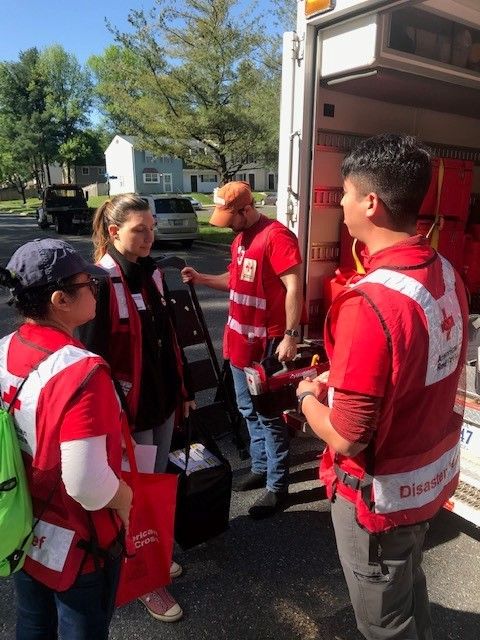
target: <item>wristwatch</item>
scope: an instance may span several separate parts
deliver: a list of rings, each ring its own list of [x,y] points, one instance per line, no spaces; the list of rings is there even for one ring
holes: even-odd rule
[[[314,392],[310,391],[306,391],[304,392],[303,392],[297,396],[298,405],[297,409],[298,413],[302,413],[302,404],[305,397],[310,396],[316,397]]]
[[[296,329],[286,329],[284,333],[286,335],[292,337],[299,337],[300,334],[298,330]]]

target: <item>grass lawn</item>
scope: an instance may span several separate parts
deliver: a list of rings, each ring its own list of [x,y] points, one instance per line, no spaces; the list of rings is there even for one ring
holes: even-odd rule
[[[96,209],[100,206],[107,200],[108,200],[108,196],[90,196],[88,200],[88,204],[89,208]]]
[[[13,213],[17,214],[25,212],[31,215],[35,213],[36,208],[42,204],[40,200],[36,198],[28,198],[26,204],[23,203],[22,200],[12,200],[0,201],[0,213]]]
[[[201,235],[201,240],[221,244],[231,244],[234,237],[233,232],[229,229],[217,228],[209,225],[208,221],[213,210],[212,208],[207,212],[197,212],[199,224],[199,231]]]
[[[199,229],[201,236],[201,240],[202,240],[214,243],[231,244],[234,237],[233,231],[229,229],[213,227],[208,222],[213,210],[211,207],[208,211],[203,211],[197,212],[199,224]],[[274,208],[272,207],[268,210],[263,212],[266,216],[273,219],[276,217]]]

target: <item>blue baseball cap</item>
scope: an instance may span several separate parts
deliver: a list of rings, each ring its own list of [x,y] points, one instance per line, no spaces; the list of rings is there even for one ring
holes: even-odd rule
[[[88,262],[68,243],[60,239],[48,238],[32,240],[18,248],[9,260],[6,268],[19,280],[21,289],[26,289],[57,284],[62,280],[83,272],[99,277],[106,277],[106,273],[103,269]]]

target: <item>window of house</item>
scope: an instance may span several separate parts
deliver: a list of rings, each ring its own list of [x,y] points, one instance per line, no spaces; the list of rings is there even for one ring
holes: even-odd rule
[[[143,176],[144,183],[160,183],[160,174],[158,173],[144,173]]]
[[[173,187],[172,174],[163,174],[164,190],[164,192],[169,193],[173,192]]]
[[[98,167],[97,170],[98,175],[104,176],[105,174],[105,168],[101,167]]]
[[[146,163],[153,163],[157,160],[156,159],[155,155],[150,152],[145,151],[145,159]]]
[[[236,175],[236,180],[239,181],[247,181],[247,177],[246,173],[240,173]]]
[[[201,181],[207,183],[207,182],[216,183],[217,181],[217,175],[215,174],[204,174],[200,176]]]
[[[82,175],[89,175],[90,171],[89,172],[89,167],[82,167]]]

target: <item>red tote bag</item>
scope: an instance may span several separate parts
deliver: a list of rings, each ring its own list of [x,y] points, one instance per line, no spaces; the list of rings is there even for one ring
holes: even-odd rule
[[[122,473],[123,478],[133,490],[133,503],[130,515],[129,532],[126,546],[127,554],[122,565],[116,600],[117,607],[123,605],[170,582],[170,566],[172,560],[177,482],[178,478],[175,474],[155,473],[143,473],[138,471],[131,439],[129,433],[125,433],[126,449],[131,471]]]

